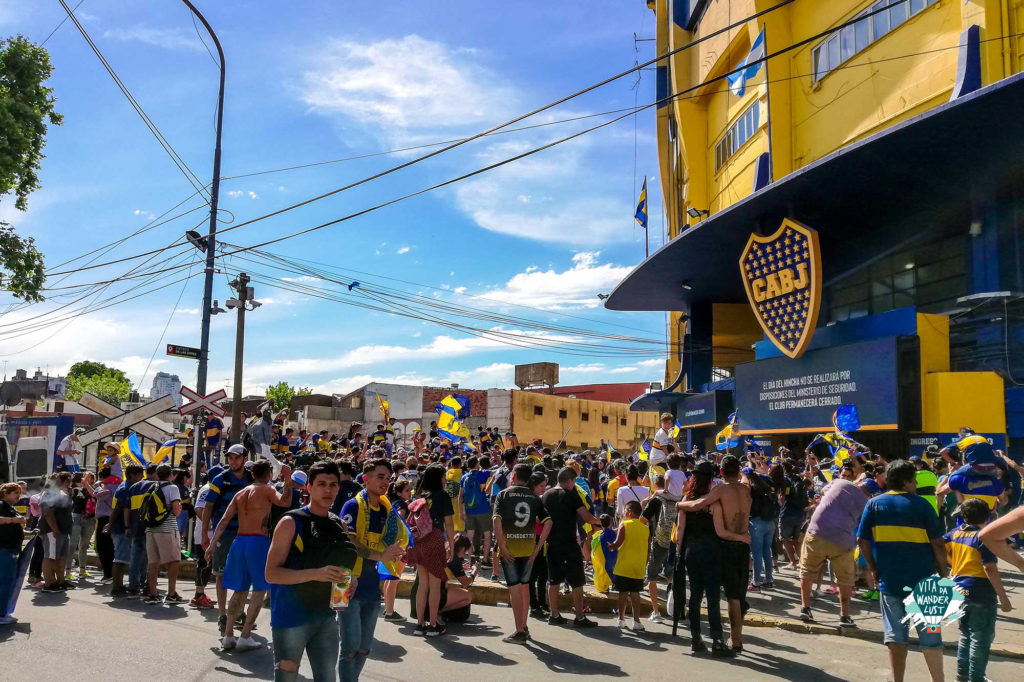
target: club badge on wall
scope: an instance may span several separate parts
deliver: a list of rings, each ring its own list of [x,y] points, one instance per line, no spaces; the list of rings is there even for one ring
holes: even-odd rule
[[[822,283],[820,251],[817,232],[787,217],[774,234],[767,236],[752,233],[738,261],[748,299],[757,319],[766,335],[782,353],[791,358],[799,358],[806,349],[814,333],[819,313]]]

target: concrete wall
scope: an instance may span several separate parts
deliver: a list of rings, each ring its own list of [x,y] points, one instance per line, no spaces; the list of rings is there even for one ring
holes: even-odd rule
[[[391,416],[400,421],[407,420],[417,420],[421,418],[424,388],[417,386],[377,383],[370,383],[363,390],[363,417],[367,433],[372,432],[377,423],[381,423],[382,415],[378,407],[377,395],[378,391],[381,399],[388,402]]]
[[[506,389],[489,389],[487,392],[487,416],[488,426],[493,427],[497,427],[503,434],[510,429],[511,423],[511,391]]]
[[[511,391],[512,429],[516,434],[520,443],[527,443],[538,438],[546,445],[553,445],[559,442],[564,432],[569,431],[565,438],[566,447],[578,449],[584,447],[596,449],[603,438],[617,449],[632,452],[645,437],[652,436],[657,429],[657,412],[630,412],[628,404],[575,399],[515,390]]]

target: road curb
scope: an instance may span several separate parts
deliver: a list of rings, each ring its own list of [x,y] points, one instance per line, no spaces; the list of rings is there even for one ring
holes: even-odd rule
[[[814,623],[805,623],[796,619],[748,613],[744,619],[744,625],[761,628],[776,628],[798,634],[842,636],[882,644],[883,632],[850,628],[840,628]],[[481,579],[480,583],[474,583],[470,588],[473,595],[473,603],[482,605],[495,606],[507,604],[508,592],[506,586]],[[617,606],[617,597],[612,594],[604,594],[585,588],[585,598],[592,612],[606,614],[613,613]],[[1024,660],[1024,647],[992,647],[989,655],[1009,659]],[[194,581],[196,563],[184,559],[179,566],[179,580]],[[402,576],[397,595],[404,598],[411,594],[414,579],[410,576]],[[571,598],[565,594],[560,594],[560,607],[571,611]],[[651,608],[645,594],[641,602],[642,615],[649,615]],[[89,565],[98,567],[98,558],[91,552],[88,557]],[[944,648],[955,650],[957,645],[956,641],[947,641]],[[686,624],[682,620],[679,625],[685,630]],[[701,612],[706,616],[706,609]]]

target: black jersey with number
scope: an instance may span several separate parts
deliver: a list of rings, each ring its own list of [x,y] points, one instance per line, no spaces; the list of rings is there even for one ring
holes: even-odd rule
[[[501,519],[502,529],[505,535],[508,551],[515,557],[527,557],[532,554],[535,544],[535,529],[537,521],[544,522],[549,518],[540,499],[529,488],[522,486],[512,486],[500,492],[495,499],[493,516]]]

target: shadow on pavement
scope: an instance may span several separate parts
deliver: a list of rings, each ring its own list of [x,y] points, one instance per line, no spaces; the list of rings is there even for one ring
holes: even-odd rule
[[[548,667],[551,672],[584,675],[603,675],[611,677],[624,677],[628,674],[618,666],[607,662],[585,658],[564,650],[556,649],[531,639],[524,647],[534,653],[539,661]]]

